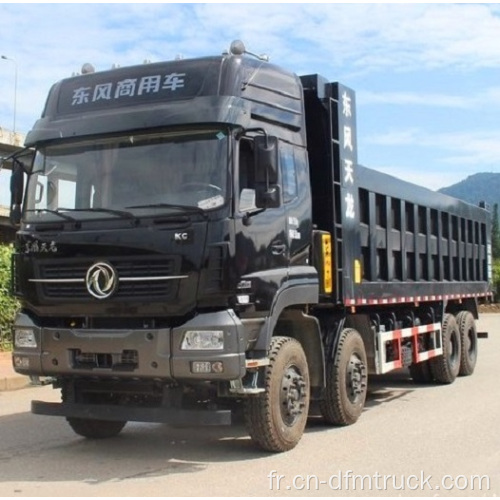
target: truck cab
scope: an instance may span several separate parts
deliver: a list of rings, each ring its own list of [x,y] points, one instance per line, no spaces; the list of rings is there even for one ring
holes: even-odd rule
[[[65,408],[58,410],[76,427],[81,420],[78,405],[123,402],[125,393],[135,393],[135,400],[165,401],[167,387],[194,384],[196,394],[209,387],[211,392],[231,396],[258,392],[255,369],[268,362],[267,352],[272,329],[283,311],[298,304],[318,301],[318,275],[310,260],[312,221],[301,81],[297,76],[257,58],[246,56],[238,46],[222,56],[143,65],[100,72],[90,71],[54,84],[42,115],[28,135],[25,144],[35,151],[33,164],[19,164],[14,179],[13,211],[23,203],[14,259],[15,293],[24,305],[16,320],[14,364],[19,373],[51,377],[62,390]],[[34,412],[55,412],[49,404],[35,404]],[[27,177],[26,195],[21,199],[23,177]],[[227,419],[226,413],[215,414],[215,419]]]

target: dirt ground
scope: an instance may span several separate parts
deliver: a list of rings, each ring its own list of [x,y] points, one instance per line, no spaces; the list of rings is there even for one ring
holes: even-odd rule
[[[493,303],[489,304],[483,304],[479,305],[479,313],[500,313],[500,303]]]

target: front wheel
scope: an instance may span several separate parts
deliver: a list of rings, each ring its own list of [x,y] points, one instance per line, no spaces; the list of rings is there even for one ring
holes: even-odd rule
[[[124,421],[110,421],[67,417],[67,421],[75,433],[86,438],[93,439],[99,439],[110,438],[118,435],[126,424]]]
[[[114,437],[119,434],[128,421],[113,421],[74,417],[66,417],[66,420],[75,433],[83,437],[90,439],[102,439]],[[89,397],[78,393],[72,381],[65,381],[62,385],[62,401],[67,402],[74,403],[78,401],[90,403],[95,401],[91,401]],[[109,396],[102,394],[99,402],[105,404],[111,401]]]
[[[265,450],[275,452],[287,451],[295,447],[302,437],[307,421],[310,397],[309,371],[305,354],[299,342],[293,338],[278,336],[272,339],[269,355],[270,364],[263,369],[265,392],[248,398],[246,402],[245,417],[247,429],[253,441]]]

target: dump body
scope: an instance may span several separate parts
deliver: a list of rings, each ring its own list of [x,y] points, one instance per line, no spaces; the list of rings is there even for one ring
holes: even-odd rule
[[[310,163],[313,213],[313,222],[318,229],[327,231],[333,234],[336,264],[334,299],[348,306],[389,303],[402,303],[488,296],[490,292],[491,255],[490,244],[490,215],[487,210],[362,166],[357,163],[357,144],[355,94],[352,90],[340,84],[330,84],[317,75],[301,77],[305,88],[308,150]]]

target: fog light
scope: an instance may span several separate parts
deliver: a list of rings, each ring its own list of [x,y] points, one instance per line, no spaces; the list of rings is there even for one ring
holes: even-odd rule
[[[250,302],[250,296],[248,295],[237,295],[237,300],[238,304],[243,305],[248,305]]]
[[[224,331],[202,331],[186,331],[181,346],[181,350],[224,350]]]
[[[37,344],[34,332],[32,329],[27,328],[21,329],[22,328],[17,329],[16,327],[15,332],[15,347],[25,348],[27,347],[32,348],[36,348]]]
[[[28,369],[29,367],[29,358],[24,356],[17,356],[17,355],[13,357],[13,363],[15,368]]]

